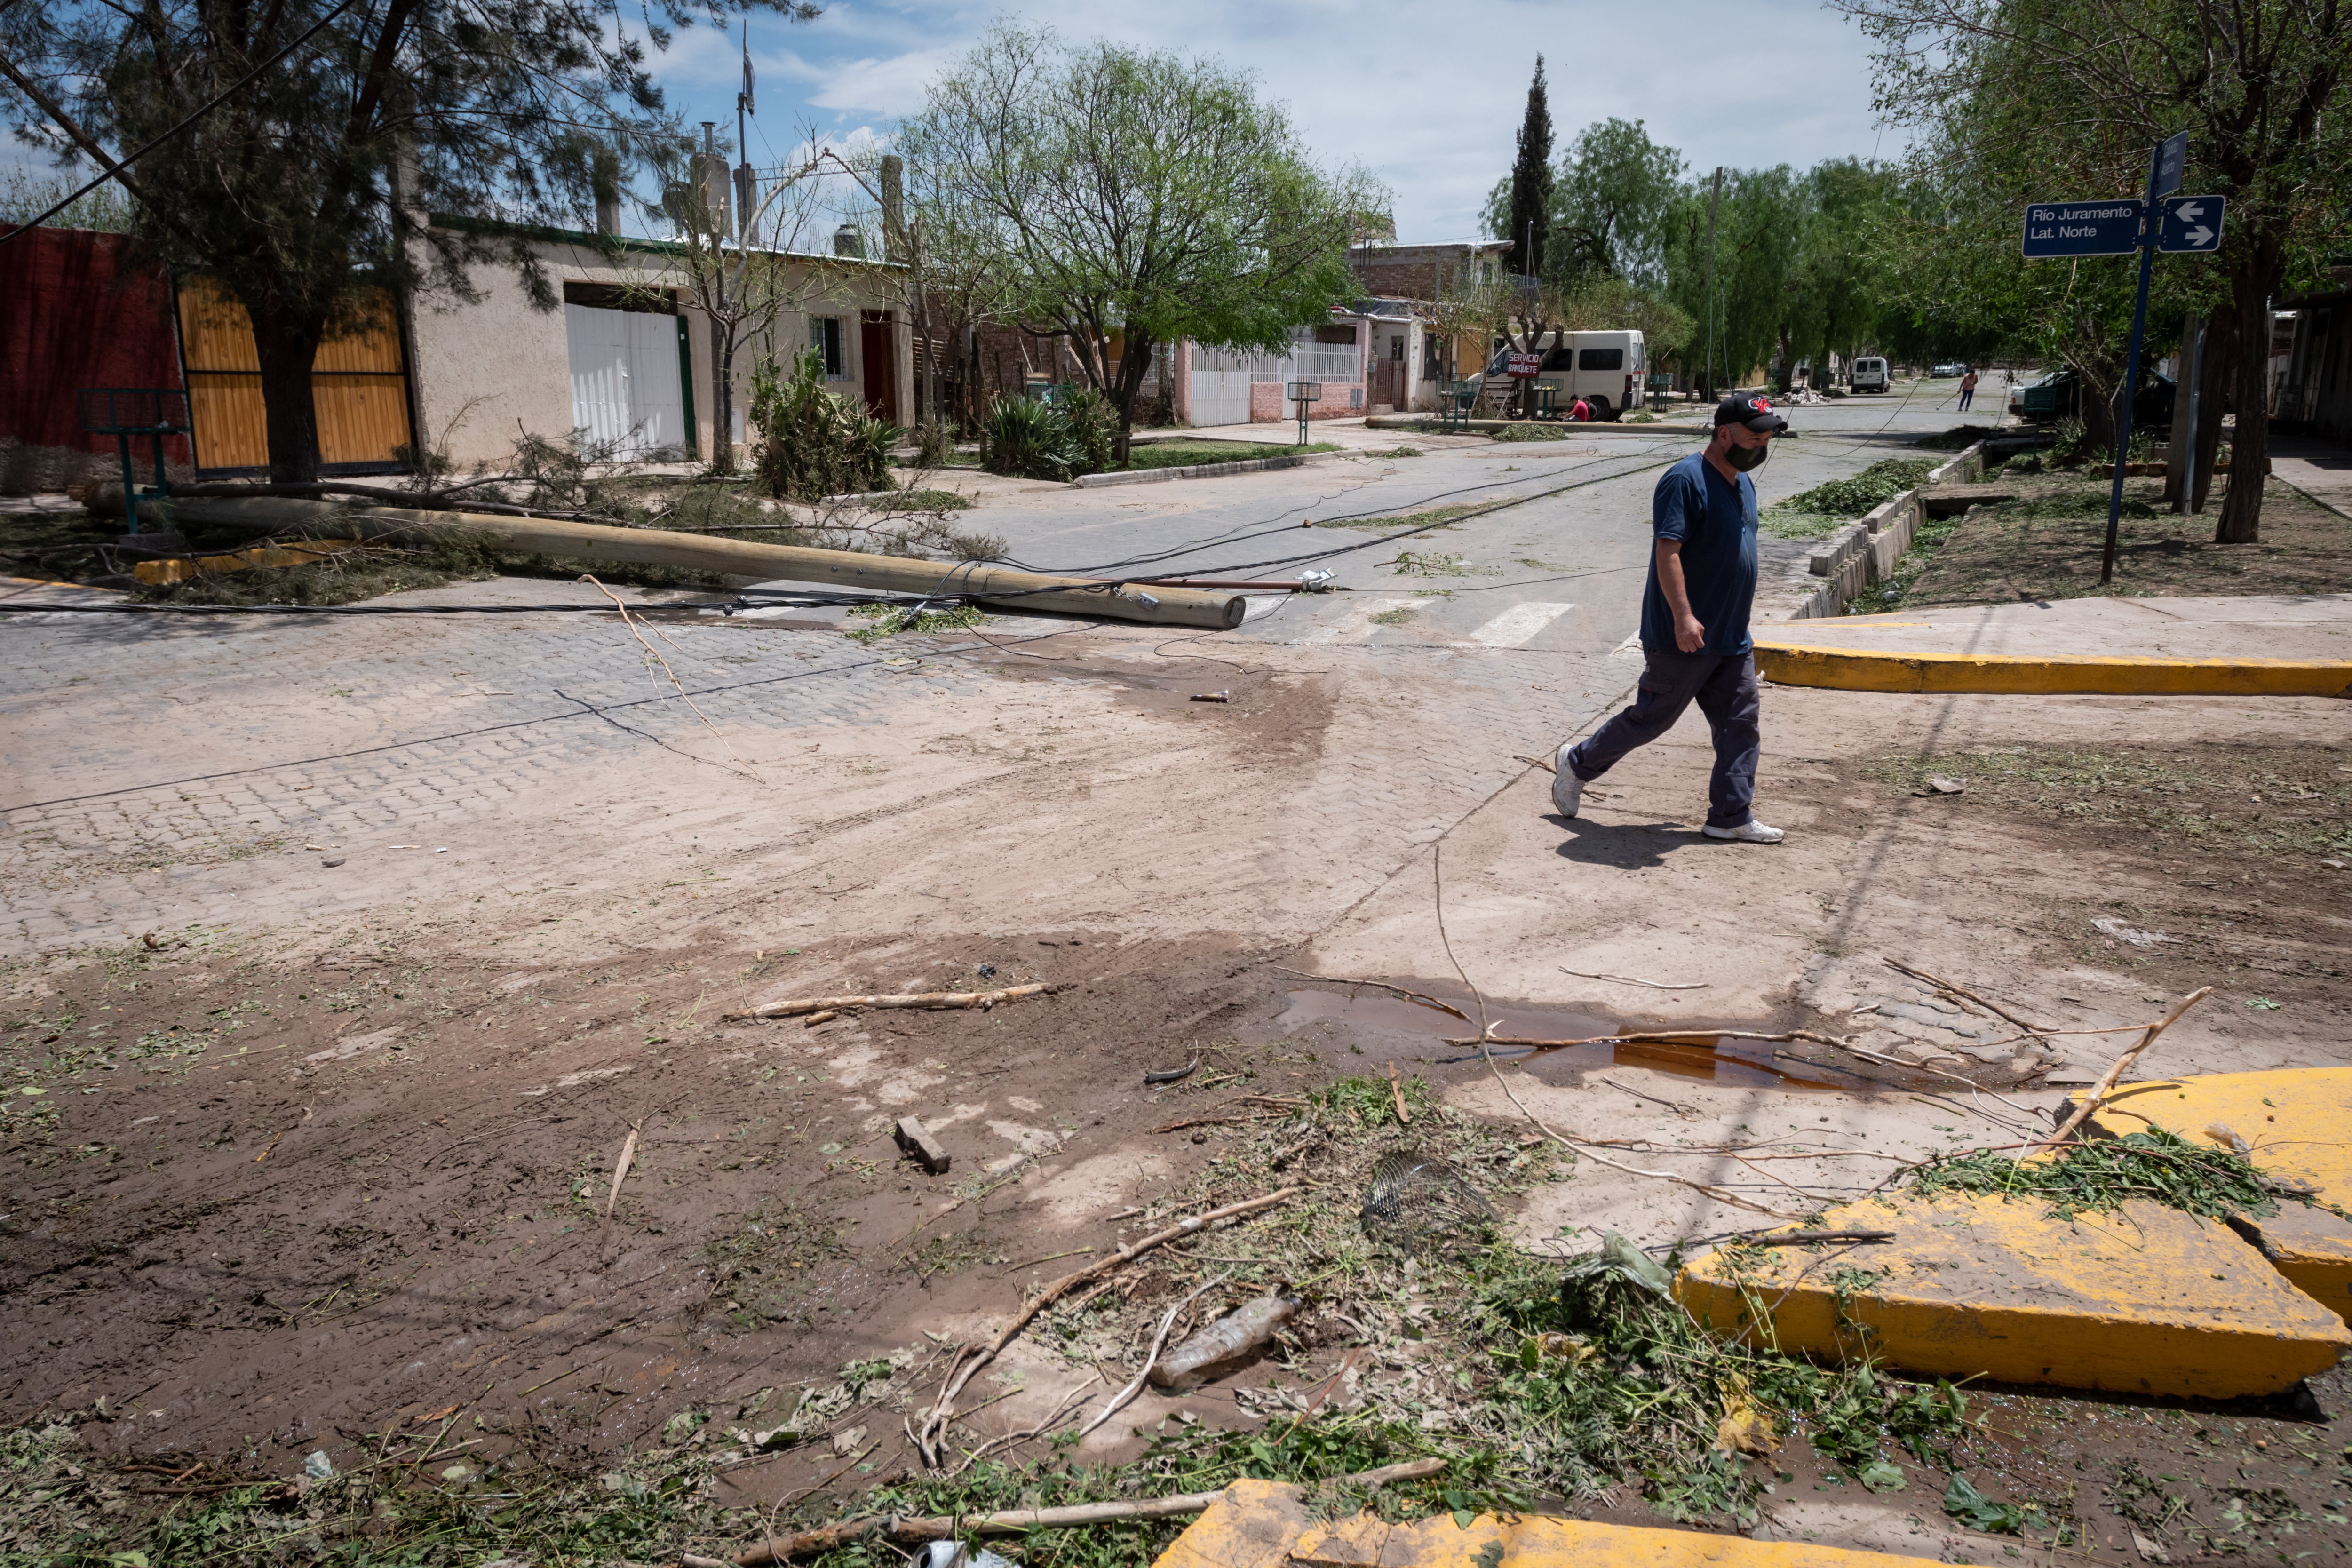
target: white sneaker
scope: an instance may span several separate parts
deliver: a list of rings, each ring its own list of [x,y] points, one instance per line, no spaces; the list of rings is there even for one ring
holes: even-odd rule
[[[1564,744],[1557,752],[1554,760],[1554,778],[1551,789],[1551,798],[1557,812],[1564,817],[1574,818],[1579,815],[1581,796],[1585,784],[1575,773],[1568,760],[1570,746]]]
[[[1737,827],[1722,828],[1710,825],[1703,826],[1703,836],[1717,840],[1760,844],[1772,844],[1781,842],[1785,837],[1783,830],[1765,825],[1752,818]]]

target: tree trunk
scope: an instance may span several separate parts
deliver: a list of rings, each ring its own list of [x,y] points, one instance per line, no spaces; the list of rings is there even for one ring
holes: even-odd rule
[[[2200,367],[2200,426],[2196,436],[2195,469],[2190,490],[2190,511],[2201,513],[2207,505],[2219,453],[2225,409],[2236,372],[2238,342],[2236,312],[2230,307],[2218,307],[2210,313],[2202,362]]]
[[[282,484],[315,482],[320,477],[320,453],[311,372],[324,327],[319,322],[290,322],[278,310],[248,310],[257,348],[266,421],[270,482]]]
[[[1118,373],[1110,390],[1119,420],[1113,458],[1115,466],[1125,468],[1129,459],[1134,413],[1145,372],[1150,367],[1154,346],[1153,340],[1131,333],[1126,339]]]
[[[2258,232],[2250,237],[2249,252],[2233,277],[2237,357],[2235,382],[2236,421],[2231,445],[2231,478],[2216,523],[2215,543],[2258,543],[2267,450],[2267,386],[2271,330],[2268,303],[2284,270],[2282,247],[2270,236]]]
[[[736,352],[735,331],[724,328],[715,316],[711,320],[712,354],[717,384],[714,395],[715,421],[710,472],[720,474],[735,473],[735,446],[732,436],[735,389],[732,381],[732,366]]]

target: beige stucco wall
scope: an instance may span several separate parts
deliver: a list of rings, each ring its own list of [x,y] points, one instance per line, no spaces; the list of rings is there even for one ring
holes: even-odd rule
[[[556,441],[571,435],[573,415],[564,311],[536,310],[515,272],[485,266],[474,274],[478,300],[428,298],[415,301],[410,313],[412,365],[422,437],[461,468],[505,461],[522,430]],[[793,261],[787,283],[804,309],[780,312],[772,338],[780,359],[808,343],[810,317],[833,314],[843,319],[849,378],[835,389],[863,397],[865,380],[860,324],[864,310],[895,308],[896,277],[877,267]],[[668,255],[632,248],[610,258],[591,246],[545,242],[535,247],[560,300],[565,281],[682,288],[686,277]],[[708,459],[716,432],[715,359],[709,319],[688,306],[697,456]],[[896,307],[897,423],[913,419],[911,348],[903,307]],[[748,405],[753,367],[770,348],[764,340],[738,346],[735,379],[737,407]]]

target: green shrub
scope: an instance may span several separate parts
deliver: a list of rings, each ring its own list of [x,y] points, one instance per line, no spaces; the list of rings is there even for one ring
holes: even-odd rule
[[[1066,411],[1053,405],[1020,396],[1001,397],[991,409],[982,433],[982,467],[988,471],[1012,477],[1063,481],[1076,478],[1083,456]]]
[[[873,416],[859,402],[825,390],[819,355],[813,349],[795,356],[782,376],[772,362],[755,370],[750,419],[763,435],[756,460],[759,483],[776,498],[812,503],[826,495],[871,492],[893,488],[887,457],[899,434],[897,426]]]
[[[1815,514],[1825,518],[1855,519],[1923,482],[1928,473],[1939,465],[1931,458],[1891,458],[1875,462],[1857,475],[1822,485],[1777,503],[1772,510]]]
[[[1090,388],[1076,391],[1063,405],[1079,462],[1073,475],[1103,471],[1112,466],[1118,429],[1118,409],[1101,394]]]

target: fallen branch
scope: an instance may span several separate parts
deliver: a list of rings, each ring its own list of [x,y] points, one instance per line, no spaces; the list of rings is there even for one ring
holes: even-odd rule
[[[1149,1499],[1003,1511],[959,1518],[873,1515],[797,1533],[751,1548],[732,1559],[735,1568],[753,1568],[833,1550],[859,1539],[878,1536],[895,1540],[925,1542],[963,1534],[1010,1534],[1042,1529],[1069,1528],[1136,1520],[1150,1520],[1202,1512],[1224,1494],[1222,1490]],[[1440,1458],[1428,1458],[1336,1478],[1325,1484],[1374,1487],[1392,1482],[1422,1479],[1442,1473],[1448,1461]],[[718,1563],[723,1560],[687,1559],[687,1568]]]
[[[1956,997],[1973,1003],[2037,1037],[2053,1032],[2003,1008],[1997,1004],[1945,980],[1913,967],[1890,956],[1881,955],[1884,962],[1899,972],[1934,985]]]
[[[643,1119],[632,1125],[617,1159],[603,1217],[607,1220],[612,1217],[620,1190],[630,1169],[638,1142]]]
[[[1067,984],[1040,983],[982,992],[950,992],[918,994],[851,995],[792,999],[758,1005],[750,1011],[722,1015],[724,1021],[782,1017],[823,1011],[837,1012],[856,1008],[891,1009],[991,1009],[997,1005],[1067,989]]]
[[[1399,997],[1448,1014],[1465,1022],[1475,1022],[1460,1009],[1429,995],[1382,981],[1368,979],[1335,977],[1313,974],[1277,965],[1276,972],[1338,985],[1370,986],[1386,991]]]
[[[1771,1034],[1749,1033],[1726,1028],[1706,1030],[1646,1032],[1580,1038],[1533,1039],[1497,1037],[1447,1038],[1444,1043],[1452,1046],[1505,1046],[1540,1049],[1551,1049],[1586,1046],[1633,1044],[1691,1045],[1713,1048],[1725,1038],[1750,1039],[1764,1043],[1808,1042],[1826,1045],[1838,1049],[1851,1049],[1847,1043],[1835,1037],[1801,1029]]]
[[[1410,1116],[1402,1095],[1395,1064],[1391,1061],[1388,1068],[1388,1079],[1400,1125],[1410,1125]]]
[[[2065,1141],[2083,1122],[2097,1110],[2138,1058],[2173,1023],[2212,991],[2210,986],[2204,986],[2188,995],[2166,1017],[2148,1026],[2142,1038],[2124,1051],[2112,1064],[2068,1117],[2043,1143],[2053,1145]]]
[[[1042,1311],[1071,1289],[1118,1268],[1148,1250],[1195,1233],[1215,1221],[1253,1214],[1286,1202],[1306,1189],[1293,1184],[1265,1195],[1232,1204],[1181,1221],[1129,1245],[1108,1258],[1054,1281],[1031,1299],[991,1342],[965,1360],[959,1351],[959,1360],[917,1435],[918,1451],[928,1468],[938,1468],[938,1442],[953,1414],[953,1402],[973,1374],[991,1361]]]
[[[1895,1233],[1883,1230],[1844,1230],[1763,1234],[1735,1237],[1731,1244],[1764,1247],[1777,1247],[1826,1244],[1855,1244],[1892,1240]]]
[[[1587,978],[1669,991],[1707,989],[1707,983],[1684,983],[1678,984],[1662,983],[1601,973],[1580,972],[1559,966],[1562,973],[1577,977]]]
[[[1130,1384],[1120,1390],[1091,1421],[1079,1429],[1078,1436],[1081,1440],[1110,1419],[1140,1392],[1155,1364],[1177,1316],[1201,1295],[1214,1287],[1223,1284],[1227,1277],[1221,1276],[1201,1285],[1168,1310],[1149,1350],[1142,1368]]]

